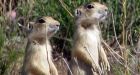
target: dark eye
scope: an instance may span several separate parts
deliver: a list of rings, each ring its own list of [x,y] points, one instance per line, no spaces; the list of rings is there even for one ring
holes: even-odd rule
[[[45,20],[41,19],[37,20],[37,23],[45,23]]]
[[[90,9],[94,8],[94,6],[90,4],[86,6],[89,10]]]

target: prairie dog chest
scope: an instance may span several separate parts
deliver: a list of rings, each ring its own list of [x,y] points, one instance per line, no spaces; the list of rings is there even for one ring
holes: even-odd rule
[[[98,29],[93,29],[95,30],[86,30],[85,35],[84,37],[86,41],[85,42],[93,45],[94,43],[94,45],[98,43],[100,40],[100,33]]]
[[[41,45],[34,45],[34,49],[33,49],[35,54],[36,54],[41,57],[43,56],[47,56],[47,51],[46,53],[47,49],[45,44]],[[41,54],[41,55],[40,56],[40,54]]]
[[[45,62],[47,64],[49,62],[47,61],[51,59],[51,49],[48,49],[51,47],[49,45],[45,44],[42,45],[35,45],[34,48],[33,57],[31,59],[37,62],[38,62],[38,60],[41,65],[45,65]],[[35,51],[35,49],[36,49],[36,50]]]
[[[52,49],[50,45],[50,43],[45,43],[47,44],[38,45],[40,44],[33,45],[32,49],[31,50],[35,52],[33,53],[38,53],[42,54],[46,56],[48,53],[49,52],[50,53]],[[42,55],[41,54],[41,56],[42,56]]]

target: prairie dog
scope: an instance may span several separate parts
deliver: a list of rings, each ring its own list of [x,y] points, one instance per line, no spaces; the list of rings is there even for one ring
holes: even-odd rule
[[[28,42],[26,47],[24,61],[22,69],[22,73],[20,74],[25,75],[58,75],[57,69],[56,68],[54,64],[53,64],[51,52],[52,50],[51,46],[49,42],[49,38],[54,35],[59,28],[60,23],[51,17],[46,16],[48,17],[43,17],[36,20],[36,22],[33,22],[31,25],[32,28],[29,34],[28,35]]]
[[[107,57],[101,44],[101,35],[100,31],[98,27],[99,22],[104,21],[106,18],[108,14],[108,8],[106,6],[96,2],[93,2],[79,7],[75,10],[76,22],[76,31],[74,37],[74,41],[72,51],[72,60],[70,61],[70,65],[73,75],[97,75],[102,73],[102,67],[101,69],[100,64],[104,65],[105,69],[109,69],[108,70],[110,69],[109,61],[108,63]],[[99,61],[100,60],[102,61]]]

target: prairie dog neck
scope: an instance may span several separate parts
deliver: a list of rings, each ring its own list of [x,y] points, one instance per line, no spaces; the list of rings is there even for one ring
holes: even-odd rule
[[[93,29],[91,30],[98,29],[98,25],[99,23],[97,19],[92,20],[94,19],[90,20],[92,19],[77,19],[76,23],[77,27],[77,28],[81,28],[81,27],[88,30],[89,29]]]
[[[99,23],[97,19],[92,20],[90,19],[78,19],[76,22],[77,25],[76,26],[78,34],[84,34],[85,32],[85,35],[89,33],[87,32],[94,32],[92,33],[91,34],[91,35],[100,36],[100,31],[98,25],[99,27]],[[96,34],[97,35],[95,35],[95,34]]]
[[[28,36],[28,40],[35,43],[42,44],[46,44],[46,41],[48,41],[48,37],[47,37],[46,33],[43,33],[33,32]]]

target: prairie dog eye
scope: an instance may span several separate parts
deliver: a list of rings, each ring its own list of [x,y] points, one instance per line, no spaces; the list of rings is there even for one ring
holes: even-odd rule
[[[91,9],[95,7],[94,6],[90,4],[89,3],[86,7],[87,9]]]
[[[45,23],[45,20],[41,19],[37,20],[37,23]]]

